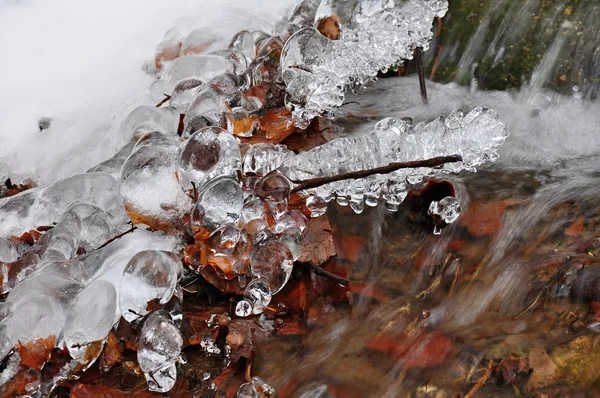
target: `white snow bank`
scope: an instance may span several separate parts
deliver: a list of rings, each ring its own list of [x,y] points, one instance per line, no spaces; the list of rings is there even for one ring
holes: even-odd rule
[[[118,149],[106,145],[106,136],[112,123],[116,123],[137,105],[150,102],[145,93],[153,79],[141,70],[144,62],[153,58],[155,47],[169,28],[176,26],[184,34],[197,27],[207,27],[227,40],[240,29],[259,29],[270,32],[274,24],[295,1],[291,0],[231,0],[227,1],[189,0],[113,0],[91,1],[65,0],[0,0],[0,178],[12,177],[15,182],[31,176],[39,183],[46,183],[84,171],[114,154]],[[50,129],[40,134],[37,121],[42,117],[53,118]]]

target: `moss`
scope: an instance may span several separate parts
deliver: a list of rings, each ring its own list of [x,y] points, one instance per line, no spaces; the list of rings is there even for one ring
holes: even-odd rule
[[[544,86],[560,90],[570,90],[573,84],[592,86],[600,80],[600,47],[596,47],[600,39],[596,21],[600,20],[600,4],[595,0],[528,0],[517,2],[510,0],[452,0],[447,14],[443,21],[441,40],[442,48],[437,66],[434,80],[441,82],[455,81],[465,85],[471,82],[471,66],[477,62],[476,74],[480,88],[502,90],[519,87],[525,82],[530,82],[533,73],[541,62],[546,62],[549,74]],[[437,45],[436,39],[428,53],[430,74]],[[563,47],[556,44],[557,58],[543,56],[553,48],[553,44],[563,42]]]

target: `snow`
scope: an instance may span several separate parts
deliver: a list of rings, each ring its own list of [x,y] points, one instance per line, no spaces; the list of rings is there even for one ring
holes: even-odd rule
[[[140,104],[151,104],[145,92],[153,80],[141,69],[145,62],[153,59],[155,46],[160,42],[165,32],[175,26],[185,35],[195,28],[207,27],[227,41],[238,31],[244,29],[259,29],[271,31],[275,22],[293,5],[294,0],[240,0],[218,1],[194,0],[105,0],[96,2],[71,0],[0,0],[0,178],[12,177],[15,182],[32,176],[37,183],[48,183],[88,169],[115,154],[119,149],[106,144],[111,125],[117,124],[130,111]],[[51,127],[40,134],[38,122],[41,117],[52,117]]]

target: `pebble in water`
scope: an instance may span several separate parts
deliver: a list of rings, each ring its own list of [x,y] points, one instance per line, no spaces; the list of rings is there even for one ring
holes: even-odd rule
[[[120,284],[119,307],[123,317],[130,322],[148,313],[146,309],[148,301],[156,299],[162,304],[168,302],[174,294],[181,271],[181,263],[179,259],[174,253],[152,250],[146,250],[140,252],[131,258],[124,271]]]
[[[183,339],[178,329],[173,323],[168,313],[163,310],[157,310],[148,316],[145,320],[137,339],[138,348],[137,355],[138,363],[146,378],[150,391],[167,392],[171,390],[175,384],[176,380],[176,370],[175,363],[180,357],[183,344]]]

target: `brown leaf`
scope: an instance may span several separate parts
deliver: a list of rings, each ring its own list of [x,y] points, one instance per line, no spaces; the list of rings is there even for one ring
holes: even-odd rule
[[[405,371],[414,368],[424,368],[438,366],[445,362],[454,349],[453,344],[449,338],[441,332],[437,331],[416,331],[393,339],[384,335],[377,336],[367,343],[367,347],[372,350],[382,352],[389,355],[402,366]]]
[[[341,28],[340,21],[338,15],[333,14],[319,20],[318,27],[319,32],[329,39],[332,40],[338,40],[341,34]]]
[[[585,220],[583,216],[579,216],[565,231],[565,235],[572,237],[579,237],[582,233],[584,229],[584,222]]]
[[[16,348],[20,355],[22,363],[30,368],[39,370],[49,359],[56,341],[55,335],[51,335],[44,339],[40,338],[32,341],[17,344]]]
[[[26,368],[25,366],[21,366],[16,375],[2,385],[0,385],[0,398],[6,398],[18,396],[26,396],[29,392],[27,388],[31,383],[39,382],[41,378],[40,372],[36,370]]]
[[[529,355],[529,365],[533,370],[526,387],[527,390],[531,390],[555,384],[558,377],[558,368],[543,348],[533,348]]]
[[[71,398],[125,398],[134,396],[137,398],[149,398],[162,397],[162,394],[145,391],[146,392],[126,392],[115,388],[97,385],[89,385],[79,383],[71,390],[70,397]]]
[[[286,107],[282,108],[270,109],[261,119],[261,125],[262,129],[265,133],[266,142],[277,143],[282,141],[295,131],[295,124],[291,116],[291,112]]]
[[[260,122],[257,115],[251,115],[249,117],[233,121],[233,134],[237,136],[243,136],[250,131],[254,131],[260,124]]]
[[[180,56],[181,43],[168,43],[159,48],[156,53],[154,61],[156,69],[160,71],[163,66],[163,62],[172,61]]]
[[[469,204],[465,212],[459,220],[459,224],[466,226],[470,234],[477,237],[492,235],[498,232],[502,226],[504,213],[510,207],[520,203],[512,200],[499,200],[489,202],[475,201]]]
[[[215,268],[211,265],[210,265],[203,268],[200,273],[205,280],[212,285],[224,293],[235,294],[239,295],[243,294],[243,290],[240,286],[240,282],[237,278],[232,280],[223,279],[223,277],[216,272]]]
[[[333,238],[331,226],[326,215],[315,218],[309,219],[308,226],[304,232],[303,245],[303,249],[299,261],[304,262],[309,262],[317,266],[321,265],[328,259],[336,254]]]
[[[105,371],[111,368],[116,364],[121,362],[122,356],[118,348],[118,340],[115,334],[111,331],[108,336],[104,351],[103,352],[100,359],[100,367]]]

